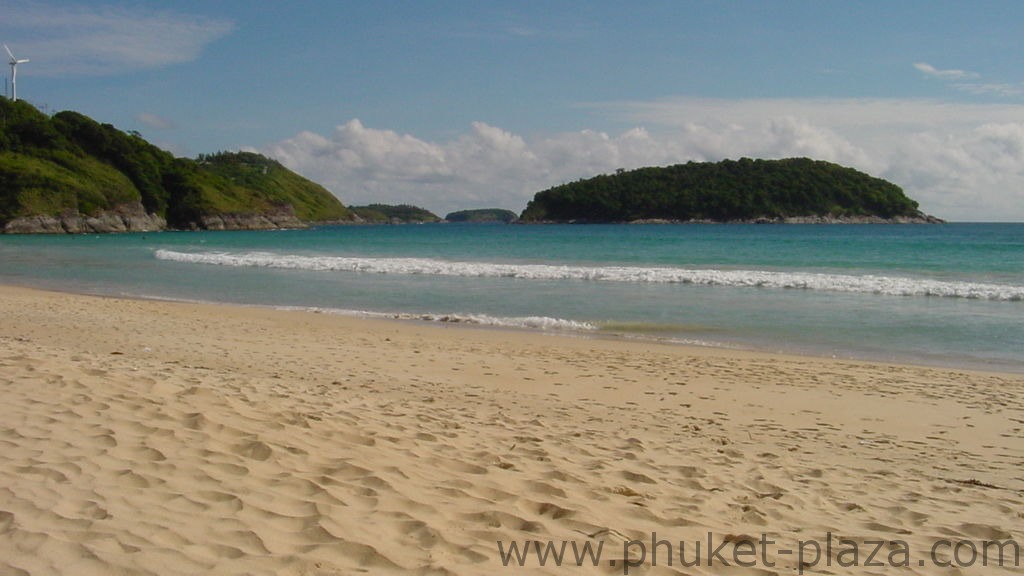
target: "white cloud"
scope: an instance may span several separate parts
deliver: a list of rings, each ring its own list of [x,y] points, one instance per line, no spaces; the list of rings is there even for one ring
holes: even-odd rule
[[[969,82],[965,80],[981,78],[979,74],[960,70],[939,70],[926,63],[915,63],[914,67],[928,76],[942,80],[951,81],[950,86],[960,91],[978,96],[990,96],[1004,98],[1014,98],[1024,95],[1024,84],[1016,83],[980,82]]]
[[[420,140],[408,135],[400,135],[392,131],[365,128],[357,118],[336,128],[330,139],[311,132],[304,132],[275,146],[273,154],[283,162],[296,168],[320,171],[326,169],[368,182],[406,182],[422,184],[444,180],[449,174],[444,153],[440,146]]]
[[[975,73],[954,69],[945,69],[947,70],[938,69],[927,63],[920,62],[913,64],[915,68],[928,76],[946,80],[957,80],[979,76]]]
[[[497,206],[521,210],[536,191],[552,185],[620,167],[636,167],[649,162],[658,145],[642,130],[632,130],[618,137],[591,131],[555,135],[529,142],[520,136],[482,122],[473,123],[470,131],[448,142],[432,143],[390,131],[364,127],[359,120],[353,120],[336,128],[330,137],[304,132],[262,150],[291,168],[323,184],[348,203],[414,203],[442,212],[460,208]],[[657,161],[667,161],[666,149],[657,154]]]
[[[915,100],[734,100],[680,99],[593,106],[631,124],[648,126],[613,135],[596,129],[525,137],[478,121],[464,134],[444,142],[430,142],[392,131],[368,128],[355,119],[336,128],[328,137],[306,131],[261,151],[326,186],[347,203],[414,203],[441,213],[460,208],[499,207],[521,210],[537,191],[569,181],[626,168],[743,157],[774,158],[805,156],[844,164],[896,182],[928,212],[952,220],[1024,220],[1024,106],[960,104]]]
[[[69,6],[64,4],[24,1],[16,1],[5,7],[0,30],[9,44],[17,47],[17,52],[32,60],[33,74],[42,76],[65,75],[105,75],[192,61],[197,58],[205,46],[233,31],[235,25],[229,21],[212,19],[169,11],[157,11],[110,5]]]
[[[146,112],[136,114],[135,120],[148,127],[159,130],[167,130],[175,127],[175,125],[172,121],[155,114]]]

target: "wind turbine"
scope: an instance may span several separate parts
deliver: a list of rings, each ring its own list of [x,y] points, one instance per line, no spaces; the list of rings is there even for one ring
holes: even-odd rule
[[[18,64],[29,62],[29,59],[17,59],[6,44],[3,45],[10,58],[9,63],[11,67],[11,77],[12,97],[12,101],[17,102],[16,81],[16,70]]]

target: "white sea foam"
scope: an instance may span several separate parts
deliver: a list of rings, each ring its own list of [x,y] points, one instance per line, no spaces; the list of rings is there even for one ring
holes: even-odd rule
[[[531,279],[536,280],[570,280],[612,282],[667,283],[864,293],[898,296],[931,296],[1000,301],[1024,301],[1024,286],[871,275],[854,275],[825,273],[740,270],[695,269],[665,267],[581,266],[450,261],[422,258],[375,258],[278,254],[266,252],[184,252],[160,249],[155,252],[156,258],[171,261],[238,267],[260,267],[317,271],[338,271],[385,274]]]
[[[351,316],[366,318],[377,318],[403,320],[410,320],[495,327],[533,329],[563,331],[592,331],[600,329],[596,325],[586,322],[540,316],[512,317],[502,317],[479,314],[430,314],[378,312],[361,310],[353,310],[329,308],[290,306],[277,306],[281,310],[295,310]]]

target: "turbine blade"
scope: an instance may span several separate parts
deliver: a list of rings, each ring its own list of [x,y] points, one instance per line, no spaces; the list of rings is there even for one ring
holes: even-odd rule
[[[16,60],[15,56],[13,54],[9,48],[5,43],[4,46],[4,47],[9,56],[10,56],[11,60]]]

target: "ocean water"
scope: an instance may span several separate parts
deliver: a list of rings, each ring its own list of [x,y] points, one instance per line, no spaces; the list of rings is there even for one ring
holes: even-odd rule
[[[97,294],[319,309],[336,313],[649,339],[692,344],[1024,372],[1024,224],[868,225],[503,225],[437,224],[397,226],[340,226],[301,230],[246,232],[171,232],[110,235],[44,236],[0,236],[0,282]]]

